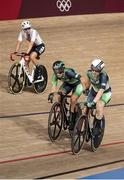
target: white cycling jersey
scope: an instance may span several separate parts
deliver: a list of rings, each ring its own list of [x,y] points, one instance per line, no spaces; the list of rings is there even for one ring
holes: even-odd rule
[[[21,41],[26,40],[30,42],[34,42],[35,45],[39,45],[43,43],[43,41],[39,34],[36,30],[31,28],[28,34],[27,32],[26,32],[22,30],[19,34],[18,39],[18,41]]]

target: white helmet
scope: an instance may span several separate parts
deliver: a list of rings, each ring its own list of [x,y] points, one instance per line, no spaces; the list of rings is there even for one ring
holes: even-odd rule
[[[100,59],[94,59],[91,64],[91,69],[92,69],[98,72],[102,71],[102,69],[103,69],[105,65],[103,61]]]
[[[26,20],[24,20],[21,24],[22,29],[24,30],[28,28],[31,28],[31,24],[30,21]]]

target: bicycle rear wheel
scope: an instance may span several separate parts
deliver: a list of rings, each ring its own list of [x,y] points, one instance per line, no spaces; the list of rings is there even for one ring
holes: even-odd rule
[[[52,107],[49,114],[48,123],[48,134],[51,141],[55,141],[59,136],[61,132],[62,128],[63,120],[63,113],[62,108],[60,103],[56,102],[55,102]]]
[[[48,75],[47,71],[45,67],[46,66],[40,65],[39,65],[37,70],[37,68],[35,69],[34,78],[35,82],[34,80],[34,89],[36,93],[43,93],[47,86],[48,76]],[[40,79],[37,78],[40,77]]]
[[[81,115],[77,121],[75,125],[74,130],[72,135],[71,144],[72,153],[74,154],[78,154],[82,148],[84,144],[86,136],[87,125],[86,121],[86,117],[82,115]]]
[[[100,129],[101,133],[100,134],[95,136],[95,135],[92,134],[91,139],[91,149],[94,153],[100,145],[103,139],[105,127],[105,120],[103,117],[102,123],[102,127],[104,128]],[[96,123],[95,121],[94,128],[96,128],[97,121]]]
[[[20,65],[19,63],[14,63],[11,67],[9,71],[8,78],[8,85],[9,91],[13,93],[13,94],[17,94],[21,92],[22,92],[23,89],[25,84],[25,74],[23,69],[22,68],[21,72],[22,70],[21,75],[19,75]]]

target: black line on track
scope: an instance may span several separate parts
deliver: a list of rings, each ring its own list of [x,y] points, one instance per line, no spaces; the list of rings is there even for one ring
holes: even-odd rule
[[[81,171],[85,171],[86,170],[100,167],[109,165],[118,163],[123,162],[124,162],[124,159],[120,160],[118,160],[114,161],[101,164],[96,165],[83,168],[73,170],[60,173],[49,175],[41,177],[40,177],[34,179],[46,179],[50,178],[64,175],[73,173]]]
[[[27,113],[23,114],[11,115],[0,116],[0,119],[7,118],[21,117],[26,116],[39,115],[43,114],[47,114],[50,112],[35,112],[33,113]],[[124,106],[124,103],[119,103],[121,104],[113,104],[105,106],[107,107],[113,107],[116,106],[114,107],[120,106]]]
[[[48,114],[50,112],[35,112],[37,113],[33,112],[35,113],[27,113],[23,114],[11,115],[0,116],[1,120],[3,118],[12,118],[17,117],[30,116],[35,115]]]

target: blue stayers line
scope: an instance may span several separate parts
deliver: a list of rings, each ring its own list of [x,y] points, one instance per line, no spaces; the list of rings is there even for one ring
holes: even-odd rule
[[[79,179],[107,179],[105,180],[110,179],[124,179],[124,168],[119,168],[121,169],[118,169],[106,172],[93,175],[81,178]]]
[[[10,115],[0,116],[0,119],[7,118],[11,118],[18,117],[27,116],[38,115],[47,114],[50,112],[34,112],[34,113],[20,114],[14,115]],[[105,106],[107,107],[112,107],[116,106],[116,107],[120,106],[124,106],[124,103],[119,103],[121,104],[113,104]]]

